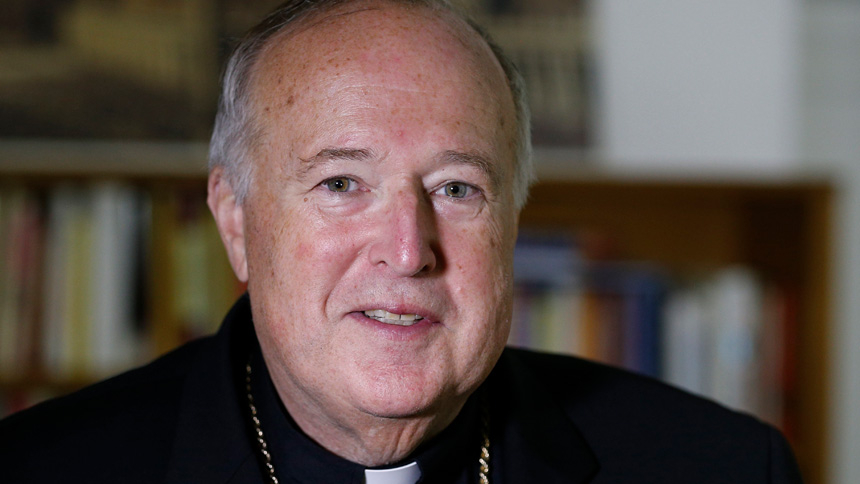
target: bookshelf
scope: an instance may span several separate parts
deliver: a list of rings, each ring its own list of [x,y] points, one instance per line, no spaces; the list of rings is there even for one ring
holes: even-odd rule
[[[751,268],[764,279],[795,288],[799,297],[796,353],[797,383],[791,411],[796,423],[793,443],[808,483],[823,483],[827,451],[829,369],[826,356],[830,315],[831,208],[834,190],[826,178],[811,176],[771,178],[746,176],[742,178],[616,174],[587,169],[558,172],[543,170],[543,181],[535,186],[520,221],[521,229],[610,235],[612,258],[653,263],[674,274],[693,274],[735,265]],[[44,197],[60,185],[68,183],[86,186],[107,181],[118,183],[145,196],[152,227],[147,239],[149,270],[147,274],[145,361],[170,349],[201,328],[190,331],[175,302],[181,283],[170,243],[182,235],[183,219],[174,215],[182,210],[205,214],[205,145],[178,143],[129,143],[0,142],[0,191],[18,186]],[[37,364],[0,379],[0,396],[30,392],[36,396],[60,394],[76,389],[103,375],[90,374],[58,375]],[[223,279],[219,286],[225,308],[233,299],[222,294],[240,291],[239,286],[225,287]],[[213,264],[230,279],[229,267],[225,260]],[[210,228],[203,230],[218,248],[220,242]]]
[[[23,267],[38,280],[29,287],[12,289],[21,279],[7,271],[0,283],[0,345],[0,414],[69,392],[163,354],[191,338],[214,331],[228,308],[243,289],[234,279],[205,202],[205,144],[172,143],[67,142],[66,141],[0,141],[0,252],[4,268]],[[30,249],[43,257],[22,265],[9,262],[31,243],[9,240],[28,232],[36,244]],[[21,231],[20,216],[25,211],[32,220],[29,229]],[[111,302],[92,295],[107,292],[119,293]],[[137,264],[117,264],[117,258],[134,260]],[[70,346],[58,332],[78,341]],[[133,207],[120,210],[120,201],[131,202]],[[133,220],[134,230],[128,231],[128,219]],[[18,222],[9,221],[17,209]],[[65,250],[62,245],[81,246]]]
[[[796,426],[793,444],[807,482],[823,482],[826,455],[829,370],[827,366],[828,326],[830,319],[830,246],[833,190],[826,180],[812,178],[757,180],[748,177],[709,180],[652,177],[606,176],[590,173],[544,182],[536,186],[521,216],[520,226],[583,231],[611,234],[616,246],[613,250],[624,259],[656,262],[674,273],[695,273],[739,264],[751,268],[763,278],[796,289],[798,297],[796,364],[797,389],[792,411]]]

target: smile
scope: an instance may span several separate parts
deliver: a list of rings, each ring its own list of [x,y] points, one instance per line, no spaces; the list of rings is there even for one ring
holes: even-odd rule
[[[372,318],[383,323],[402,326],[410,326],[419,322],[424,319],[423,317],[415,314],[398,314],[379,309],[365,311],[363,312],[365,316]]]

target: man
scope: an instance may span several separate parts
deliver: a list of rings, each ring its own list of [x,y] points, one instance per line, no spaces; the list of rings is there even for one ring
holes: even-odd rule
[[[644,378],[574,359],[503,349],[510,325],[513,251],[518,217],[531,177],[527,116],[515,71],[493,46],[441,1],[290,1],[251,32],[230,60],[212,144],[208,200],[236,276],[248,284],[248,294],[235,305],[217,336],[192,344],[145,368],[13,418],[2,427],[2,467],[14,482],[271,482],[509,483],[514,482],[799,482],[790,452],[778,432],[762,424]]]

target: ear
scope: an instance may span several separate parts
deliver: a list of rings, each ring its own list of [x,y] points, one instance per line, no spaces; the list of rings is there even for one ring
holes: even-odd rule
[[[244,283],[248,281],[248,270],[244,232],[244,221],[243,208],[237,201],[235,193],[226,176],[222,167],[216,167],[211,172],[208,179],[208,190],[207,203],[214,217],[219,232],[233,270],[239,280]]]

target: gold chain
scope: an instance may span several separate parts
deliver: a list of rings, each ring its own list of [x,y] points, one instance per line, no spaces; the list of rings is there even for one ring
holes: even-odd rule
[[[250,361],[246,364],[246,392],[251,414],[251,417],[260,451],[264,459],[264,463],[268,473],[269,481],[273,484],[278,484],[279,482],[275,474],[274,468],[268,446],[264,436],[260,421],[257,414],[257,410],[254,401],[251,385],[251,375],[252,371]]]
[[[251,375],[252,371],[250,361],[246,365],[246,392],[252,421],[259,449],[264,461],[270,484],[279,484],[272,462],[271,454],[269,451],[258,415],[251,388]],[[480,484],[489,484],[489,467],[490,455],[489,451],[490,447],[489,432],[489,414],[486,403],[482,407],[481,423],[482,425],[482,443],[480,451],[479,466],[479,480]]]
[[[482,409],[482,443],[480,451],[479,464],[479,484],[489,484],[489,467],[490,455],[489,451],[490,447],[489,432],[489,414],[485,404]]]

